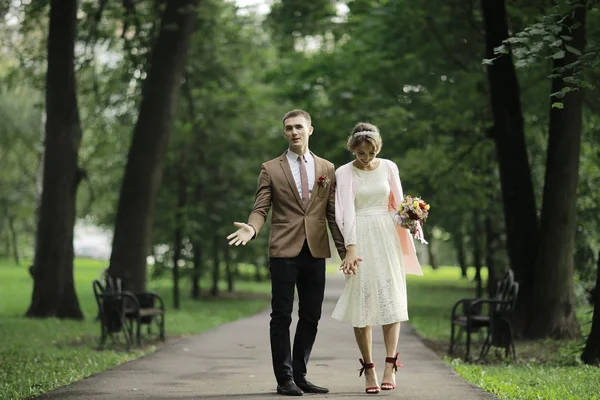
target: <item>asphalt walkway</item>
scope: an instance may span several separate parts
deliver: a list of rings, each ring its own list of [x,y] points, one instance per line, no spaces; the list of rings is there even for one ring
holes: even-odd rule
[[[271,365],[268,333],[269,309],[254,316],[223,325],[213,330],[191,337],[167,343],[152,354],[64,387],[40,397],[44,400],[57,399],[129,400],[140,399],[150,400],[241,399],[265,399],[288,398],[277,394]],[[360,357],[350,325],[329,318],[343,285],[343,275],[328,276],[323,313],[316,342],[311,356],[307,378],[312,382],[330,389],[329,395],[307,394],[302,398],[347,399],[362,399],[373,396],[364,393],[364,377],[359,378],[358,373]],[[405,367],[397,372],[397,390],[382,392],[377,395],[391,399],[418,400],[460,400],[495,399],[497,398],[466,382],[424,345],[408,324],[403,324],[399,346],[400,359]],[[378,327],[374,332],[374,354],[380,355],[375,361],[380,383],[383,371],[384,347],[381,331]]]

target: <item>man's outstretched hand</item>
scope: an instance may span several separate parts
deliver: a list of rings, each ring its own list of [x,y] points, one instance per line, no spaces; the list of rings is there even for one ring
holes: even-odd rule
[[[239,246],[240,244],[244,245],[252,239],[255,233],[253,227],[247,224],[239,222],[234,222],[234,225],[240,228],[235,232],[227,236],[227,239],[230,240],[229,245]]]

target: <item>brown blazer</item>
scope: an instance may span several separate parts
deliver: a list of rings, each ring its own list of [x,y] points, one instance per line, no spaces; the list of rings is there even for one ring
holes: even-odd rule
[[[269,243],[269,256],[273,258],[293,258],[299,254],[306,238],[312,255],[316,258],[327,258],[331,256],[326,225],[327,221],[339,254],[343,260],[345,253],[344,240],[335,220],[335,169],[332,163],[313,154],[315,165],[315,183],[306,210],[302,205],[301,200],[285,151],[281,156],[262,164],[258,182],[254,206],[247,223],[252,226],[258,235],[266,220],[270,208],[272,207],[271,229]],[[319,177],[326,175],[330,180],[330,184],[323,186],[318,184]]]

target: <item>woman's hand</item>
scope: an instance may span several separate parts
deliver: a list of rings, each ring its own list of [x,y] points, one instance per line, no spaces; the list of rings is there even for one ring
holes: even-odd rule
[[[340,266],[339,269],[341,271],[346,275],[355,275],[356,272],[356,268],[351,268],[347,263],[345,258],[344,260]]]
[[[341,265],[340,269],[344,274],[348,275],[352,275],[356,274],[356,272],[362,259],[356,255],[355,250],[355,245],[349,245],[347,248],[346,256]]]

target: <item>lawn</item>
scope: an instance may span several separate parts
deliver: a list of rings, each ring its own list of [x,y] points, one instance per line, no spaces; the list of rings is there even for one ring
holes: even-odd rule
[[[449,358],[446,354],[448,348],[450,332],[450,311],[454,302],[464,297],[474,297],[475,289],[471,274],[469,280],[460,279],[460,270],[455,267],[444,267],[435,271],[430,268],[425,268],[423,277],[408,276],[408,288],[410,321],[427,345],[440,355],[468,381],[498,395],[502,399],[542,399],[546,400],[587,399],[600,399],[600,368],[585,366],[580,363],[579,356],[582,346],[582,341],[557,341],[553,340],[537,341],[521,341],[516,344],[518,363],[513,363],[492,357],[488,364],[467,364],[458,359]],[[584,334],[589,332],[590,325],[586,322],[590,320],[589,308],[578,310],[578,318]]]
[[[105,262],[78,258],[75,271],[76,288],[80,303],[86,318],[84,322],[62,321],[56,319],[34,320],[23,317],[31,300],[32,281],[25,267],[17,267],[13,263],[0,260],[0,383],[0,400],[16,400],[30,398],[152,352],[157,348],[151,343],[127,353],[122,345],[109,345],[108,350],[98,351],[99,325],[94,319],[97,308],[90,284],[106,266]],[[189,299],[189,288],[182,284],[181,310],[172,310],[171,288],[167,280],[158,280],[150,284],[150,289],[157,291],[165,300],[167,311],[166,325],[168,340],[173,340],[181,336],[198,333],[224,323],[256,313],[268,304],[270,285],[266,283],[237,282],[238,293],[234,295],[225,294],[220,300],[205,299],[197,301]]]

